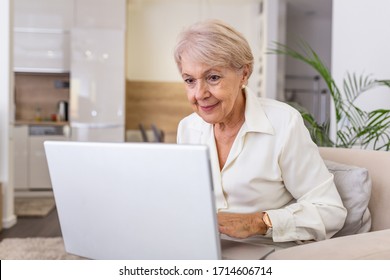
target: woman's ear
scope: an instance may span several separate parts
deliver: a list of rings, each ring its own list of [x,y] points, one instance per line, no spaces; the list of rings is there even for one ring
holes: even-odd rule
[[[243,67],[242,74],[242,83],[243,85],[247,85],[247,84],[249,77],[249,67],[248,65],[244,65]]]

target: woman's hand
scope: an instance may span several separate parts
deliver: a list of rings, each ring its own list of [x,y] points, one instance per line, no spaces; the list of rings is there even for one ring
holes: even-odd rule
[[[218,217],[219,230],[221,234],[225,234],[231,237],[238,238],[245,238],[256,235],[264,235],[267,231],[267,227],[263,221],[263,217],[264,213],[258,212],[260,213],[242,214],[219,212],[217,217]]]

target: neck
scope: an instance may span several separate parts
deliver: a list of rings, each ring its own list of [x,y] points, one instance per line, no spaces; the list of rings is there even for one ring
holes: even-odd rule
[[[221,123],[215,124],[214,128],[220,132],[225,133],[237,131],[239,130],[244,122],[245,118],[244,115],[242,115],[232,121],[225,123]]]
[[[234,136],[237,134],[245,120],[245,96],[244,93],[238,102],[236,106],[237,110],[234,111],[231,116],[227,121],[215,124],[214,127],[215,131],[220,134],[223,134],[227,136]]]

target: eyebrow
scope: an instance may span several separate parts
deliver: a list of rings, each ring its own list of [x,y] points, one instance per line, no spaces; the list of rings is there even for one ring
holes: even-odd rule
[[[214,68],[210,68],[208,69],[204,72],[202,73],[202,77],[204,77],[211,73],[211,72],[215,71],[219,73],[219,74],[223,74],[221,73],[223,72]],[[186,73],[182,73],[182,77],[187,76],[192,77],[194,76]]]

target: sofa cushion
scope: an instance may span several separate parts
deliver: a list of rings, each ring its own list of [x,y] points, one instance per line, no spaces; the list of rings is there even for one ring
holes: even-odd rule
[[[331,161],[325,160],[325,163],[328,169],[334,176],[334,181],[345,207],[348,211],[345,223],[343,227],[334,237],[366,232],[370,231],[371,225],[371,216],[368,208],[371,192],[371,180],[367,169],[359,167],[347,165]]]
[[[267,260],[350,260],[390,260],[390,229],[386,229],[352,236],[346,236],[338,238],[333,238],[317,242],[313,242],[308,244],[296,246],[284,249],[277,250],[266,257]],[[387,261],[383,263],[387,265]]]

